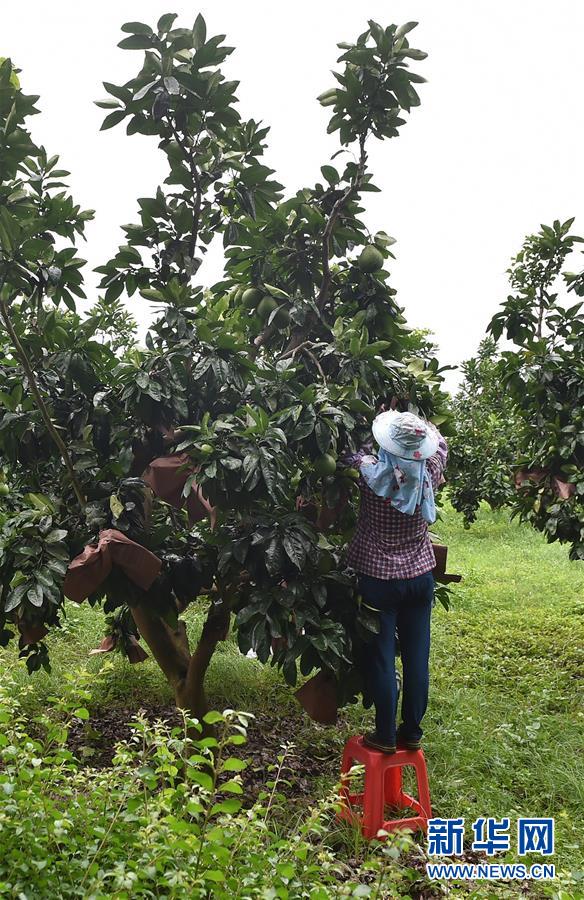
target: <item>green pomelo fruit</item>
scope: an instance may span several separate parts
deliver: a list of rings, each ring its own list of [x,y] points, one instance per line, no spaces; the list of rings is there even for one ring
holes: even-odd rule
[[[262,300],[263,294],[258,288],[252,288],[245,289],[241,297],[241,301],[246,308],[253,308]]]
[[[329,453],[325,453],[316,459],[314,463],[314,469],[319,476],[323,477],[333,475],[336,470],[336,458]]]
[[[328,551],[323,551],[319,556],[317,566],[317,570],[319,574],[326,574],[330,573],[334,565],[334,559]]]
[[[265,295],[257,307],[257,313],[262,320],[265,321],[269,318],[270,314],[277,308],[278,304],[273,298]]]
[[[371,273],[376,272],[382,268],[384,260],[382,253],[373,245],[370,245],[365,247],[358,258],[357,263],[362,272]]]

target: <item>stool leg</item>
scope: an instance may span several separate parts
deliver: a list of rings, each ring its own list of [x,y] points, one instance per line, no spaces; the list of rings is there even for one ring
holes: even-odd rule
[[[365,783],[363,801],[363,823],[362,828],[364,836],[369,839],[376,837],[378,831],[383,827],[384,819],[384,778],[383,773],[378,768],[371,766],[367,766],[365,774]]]
[[[341,779],[343,783],[346,781],[345,777],[350,770],[353,762],[350,750],[345,745],[343,752],[341,766]]]
[[[351,799],[351,779],[349,774],[354,762],[349,748],[346,745],[343,752],[341,767],[341,774],[340,797],[341,803],[349,810]]]
[[[402,789],[402,771],[401,766],[397,765],[386,769],[385,776],[385,802],[388,806],[397,807],[401,807]]]
[[[422,751],[418,751],[414,764],[417,778],[419,803],[422,808],[426,818],[432,818],[430,795],[426,763]]]

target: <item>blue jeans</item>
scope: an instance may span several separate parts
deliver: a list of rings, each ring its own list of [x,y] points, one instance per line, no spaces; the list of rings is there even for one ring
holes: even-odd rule
[[[375,707],[376,732],[379,739],[393,745],[396,740],[397,688],[395,673],[395,644],[396,628],[400,645],[403,668],[402,723],[399,730],[410,740],[420,740],[422,736],[421,723],[427,707],[429,684],[430,623],[434,594],[434,578],[431,572],[414,578],[385,580],[366,575],[359,575],[359,584],[364,603],[380,611],[380,633],[365,647],[364,678]]]

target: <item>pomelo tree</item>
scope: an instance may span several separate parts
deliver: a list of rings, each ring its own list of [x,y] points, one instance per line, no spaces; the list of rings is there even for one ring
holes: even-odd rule
[[[448,472],[449,494],[453,507],[463,515],[465,527],[469,527],[475,520],[481,500],[486,501],[493,510],[512,505],[515,499],[514,470],[520,450],[521,420],[510,392],[501,377],[499,352],[493,339],[489,336],[480,343],[476,356],[462,363],[463,381],[454,399],[452,407],[454,423],[449,442]]]
[[[123,85],[105,83],[109,98],[97,104],[107,111],[102,128],[125,126],[127,134],[151,135],[165,158],[168,176],[152,195],[139,199],[137,222],[124,226],[125,242],[99,270],[102,294],[89,315],[77,311],[77,299],[85,297],[77,242],[92,214],[76,205],[62,180],[69,174],[31,138],[27,126],[38,98],[25,95],[9,59],[0,66],[0,351],[0,444],[3,460],[0,554],[0,637],[5,645],[15,634],[31,671],[48,664],[47,629],[58,627],[65,597],[102,606],[108,631],[100,650],[117,648],[137,662],[145,656],[141,637],[173,687],[178,704],[199,716],[205,711],[204,676],[215,648],[234,620],[240,647],[277,666],[292,686],[300,676],[320,671],[343,703],[361,689],[355,662],[377,622],[359,603],[355,580],[344,564],[344,548],[353,523],[354,472],[341,467],[340,453],[370,439],[370,421],[381,404],[414,408],[442,423],[447,415],[438,360],[420,358],[418,338],[408,330],[385,266],[393,240],[382,231],[372,235],[363,220],[362,196],[377,189],[367,165],[369,141],[397,137],[411,109],[420,105],[416,86],[425,80],[409,67],[427,55],[408,44],[415,23],[384,28],[372,21],[354,43],[343,43],[334,85],[318,98],[332,113],[327,130],[340,140],[333,161],[322,166],[318,182],[287,197],[263,158],[268,127],[239,115],[235,82],[226,80],[219,66],[232,51],[222,35],[208,36],[201,15],[192,28],[179,27],[170,13],[154,26],[127,22],[120,46],[139,55],[136,76]],[[142,346],[137,345],[122,302],[129,297],[137,304],[154,304],[156,315]],[[225,272],[221,282],[203,288],[204,254],[213,239],[224,242]],[[190,646],[182,614],[194,600],[205,607],[205,622],[195,647]]]
[[[565,270],[566,259],[583,239],[572,233],[573,218],[563,222],[556,220],[551,226],[543,225],[538,233],[527,236],[520,251],[513,260],[509,272],[512,291],[490,323],[489,330],[495,339],[505,336],[515,346],[502,350],[499,372],[519,417],[518,450],[515,460],[516,510],[550,540],[570,543],[570,558],[584,560],[584,317],[581,312],[582,302],[571,303],[568,292],[584,297],[584,273],[575,274]]]

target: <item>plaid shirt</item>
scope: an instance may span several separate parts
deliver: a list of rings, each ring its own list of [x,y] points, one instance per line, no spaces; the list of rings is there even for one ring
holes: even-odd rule
[[[423,518],[419,507],[413,515],[405,514],[392,507],[391,501],[374,494],[361,475],[359,482],[361,496],[359,514],[356,530],[348,549],[348,564],[359,573],[385,580],[411,578],[424,574],[434,569],[436,562],[426,522]],[[434,490],[442,483],[447,457],[447,443],[441,435],[437,452],[425,462]],[[352,457],[351,464],[359,468],[368,456],[364,450]]]

